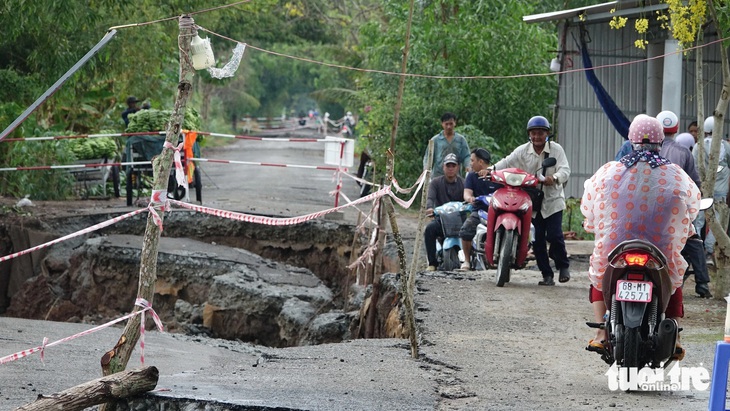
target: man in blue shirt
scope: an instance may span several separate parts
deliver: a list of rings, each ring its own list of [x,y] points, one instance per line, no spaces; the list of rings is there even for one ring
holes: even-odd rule
[[[428,165],[428,151],[424,154],[423,165],[424,169],[431,169],[432,173],[431,180],[444,174],[442,168],[444,158],[449,154],[454,154],[461,165],[460,175],[465,175],[466,171],[470,169],[470,152],[468,144],[464,136],[455,132],[456,122],[456,117],[453,113],[447,112],[441,116],[441,123],[443,128],[442,132],[431,138],[434,143],[434,148],[433,163]]]
[[[475,201],[476,197],[491,194],[502,186],[501,185],[480,177],[479,172],[486,169],[491,166],[491,155],[488,150],[481,148],[476,148],[471,153],[470,158],[472,170],[467,176],[464,185],[464,201],[470,203],[473,207],[472,212],[462,226],[459,235],[465,260],[461,266],[461,270],[471,270],[470,259],[472,240],[476,234],[477,227],[480,222],[478,212],[479,208],[482,207],[482,203]]]

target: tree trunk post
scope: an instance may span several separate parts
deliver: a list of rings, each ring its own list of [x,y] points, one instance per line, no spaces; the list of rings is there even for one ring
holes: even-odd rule
[[[193,19],[189,16],[181,16],[179,20],[179,27],[180,31],[178,39],[180,62],[178,93],[168,127],[165,141],[177,147],[179,133],[181,132],[187,102],[192,91],[192,79],[195,73],[190,54],[190,44],[192,39],[197,33]],[[161,228],[156,225],[152,210],[148,216],[141,254],[139,281],[137,297],[146,299],[152,306],[155,291],[158,250]],[[128,321],[123,333],[116,346],[101,358],[103,375],[109,375],[124,370],[140,336],[140,316],[135,316]],[[153,160],[153,172],[154,178],[153,191],[167,190],[168,180],[172,164],[173,150],[165,147],[160,155]],[[164,215],[160,213],[160,225]],[[141,308],[135,306],[133,310],[137,311]],[[102,410],[110,410],[102,405]]]
[[[47,396],[39,395],[37,400],[32,403],[19,407],[14,411],[38,411],[53,410],[80,411],[107,401],[120,400],[141,394],[153,390],[157,385],[159,373],[156,367],[147,367],[140,369],[125,371],[84,383],[58,393]]]
[[[706,213],[709,223],[717,242],[714,249],[716,265],[715,288],[715,298],[723,300],[730,290],[730,242],[730,238],[727,233],[728,209],[727,204],[718,204],[709,209]],[[720,145],[724,130],[724,120],[730,101],[730,65],[727,50],[724,45],[720,44],[723,83],[722,90],[713,114],[715,120],[710,157],[710,167],[707,174],[713,185],[702,184],[710,190],[702,193],[714,193],[715,171],[719,161]],[[713,1],[709,1],[708,5],[711,16],[716,26],[718,35],[721,39],[724,34],[719,26],[717,13]],[[711,208],[717,208],[720,221],[710,220],[710,215],[714,214]]]

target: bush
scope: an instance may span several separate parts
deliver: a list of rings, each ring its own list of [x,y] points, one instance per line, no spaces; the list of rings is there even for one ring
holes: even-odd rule
[[[38,170],[5,171],[0,182],[0,193],[5,196],[20,198],[28,195],[35,200],[59,200],[67,198],[72,192],[74,179],[66,170],[58,169]],[[61,164],[71,164],[76,160],[66,141],[59,140],[52,141],[35,141],[6,143],[0,144],[0,167],[22,167]]]

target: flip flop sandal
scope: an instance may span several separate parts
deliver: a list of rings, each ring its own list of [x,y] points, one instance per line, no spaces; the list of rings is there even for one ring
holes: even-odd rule
[[[682,361],[686,353],[686,350],[684,349],[683,348],[679,342],[676,343],[675,352],[672,358],[672,359],[676,361]]]
[[[589,342],[588,347],[587,345],[586,350],[593,352],[601,353],[605,352],[605,347],[603,343],[591,339]]]

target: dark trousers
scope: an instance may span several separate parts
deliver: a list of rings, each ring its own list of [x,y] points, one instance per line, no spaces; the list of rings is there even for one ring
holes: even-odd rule
[[[552,258],[558,270],[569,267],[569,263],[562,228],[562,210],[544,219],[540,213],[532,220],[535,230],[535,238],[533,246],[533,252],[535,256],[538,267],[544,277],[553,277],[554,274],[550,264],[549,258]],[[548,253],[547,242],[550,242],[550,248]]]
[[[710,282],[710,280],[706,263],[705,250],[702,240],[697,235],[688,239],[681,253],[687,262],[692,266],[695,276],[695,281],[697,284]]]
[[[428,223],[425,229],[424,236],[424,240],[426,248],[427,257],[429,266],[438,266],[436,251],[436,242],[438,238],[443,238],[443,231],[440,219],[436,218],[429,223]]]

